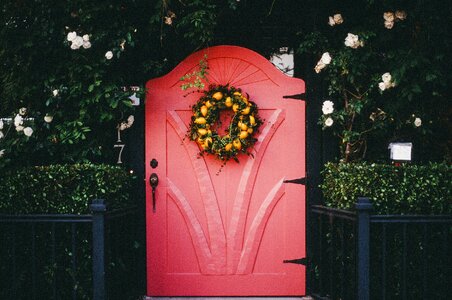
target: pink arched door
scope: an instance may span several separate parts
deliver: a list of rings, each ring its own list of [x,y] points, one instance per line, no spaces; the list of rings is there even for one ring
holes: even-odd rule
[[[305,266],[283,262],[283,261],[305,257],[305,189],[303,185],[283,182],[287,180],[305,177],[305,102],[283,98],[283,96],[303,93],[306,89],[303,80],[286,77],[263,57],[250,50],[233,46],[219,46],[200,51],[191,55],[166,76],[151,80],[147,84],[148,93],[146,99],[146,176],[148,180],[153,172],[160,178],[155,191],[155,212],[153,208],[152,189],[147,181],[147,293],[151,296],[273,296],[305,295]],[[195,69],[206,53],[209,67],[208,78],[211,83],[232,85],[249,94],[251,98],[259,107],[259,114],[265,120],[261,127],[253,152],[255,157],[239,156],[240,164],[231,160],[221,170],[221,162],[212,156],[198,157],[198,145],[185,137],[191,114],[191,107],[201,95],[181,90],[180,78]],[[152,168],[150,162],[154,159],[159,163]]]

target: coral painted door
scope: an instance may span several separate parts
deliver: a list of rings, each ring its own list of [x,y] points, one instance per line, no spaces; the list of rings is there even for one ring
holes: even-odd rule
[[[305,102],[282,97],[305,92],[304,81],[285,76],[263,57],[250,50],[233,46],[219,46],[206,49],[191,55],[166,76],[151,80],[147,83],[146,114],[146,176],[148,180],[154,172],[160,180],[155,190],[155,206],[151,186],[147,181],[147,292],[149,296],[288,296],[305,294],[305,266],[282,262],[305,257],[305,185],[287,183],[283,181],[305,177]],[[199,157],[199,145],[185,137],[190,121],[191,107],[202,94],[182,92],[180,78],[196,69],[204,54],[208,55],[208,82],[242,88],[259,107],[259,114],[264,121],[257,135],[258,140],[252,149],[253,156],[239,155],[240,164],[232,160],[223,167],[220,161],[211,155]],[[159,165],[149,166],[154,158]]]

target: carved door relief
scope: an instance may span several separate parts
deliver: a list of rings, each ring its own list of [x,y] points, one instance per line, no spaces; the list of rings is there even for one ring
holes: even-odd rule
[[[247,49],[231,46],[218,46],[195,53],[182,62],[169,75],[149,81],[146,103],[146,175],[148,179],[153,172],[160,178],[153,199],[151,185],[147,185],[147,256],[148,296],[278,296],[303,295],[305,290],[305,266],[284,264],[283,260],[305,257],[305,186],[283,183],[288,179],[305,177],[305,105],[303,101],[287,99],[283,96],[304,93],[304,81],[285,76],[263,57]],[[211,83],[234,86],[249,94],[259,108],[259,113],[264,122],[256,136],[258,140],[252,150],[253,157],[244,155],[239,156],[240,164],[230,160],[222,169],[222,163],[213,156],[199,157],[199,146],[186,137],[191,115],[191,106],[199,99],[200,93],[188,93],[180,88],[180,77],[194,70],[206,53],[209,67],[208,78]],[[148,163],[153,159],[158,160],[158,166],[152,167]]]

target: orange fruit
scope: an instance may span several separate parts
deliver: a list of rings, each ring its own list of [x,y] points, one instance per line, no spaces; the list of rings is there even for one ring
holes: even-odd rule
[[[235,148],[238,150],[242,149],[241,148],[241,143],[239,139],[235,139],[233,142],[234,149]]]
[[[201,114],[205,117],[207,115],[208,109],[206,105],[203,105],[200,110],[201,110]]]
[[[246,97],[242,96],[242,98],[241,98],[243,102],[246,102],[244,103],[248,104],[248,99]]]
[[[245,131],[249,128],[248,127],[245,123],[239,122],[238,121],[238,126],[239,128],[240,126],[241,130]]]
[[[239,105],[238,104],[234,104],[232,107],[234,112],[237,112],[239,108]]]
[[[225,106],[227,107],[231,107],[233,104],[231,97],[227,97],[225,101]]]
[[[206,119],[203,117],[199,117],[195,119],[194,122],[194,123],[199,124],[204,124],[206,123]]]
[[[207,130],[203,128],[199,128],[198,131],[198,133],[202,136],[207,134]]]
[[[236,96],[240,96],[243,95],[239,92],[237,91],[232,94]]]
[[[248,106],[240,112],[244,115],[246,115],[250,113],[250,106]]]
[[[204,145],[208,147],[210,147],[210,146],[212,143],[212,139],[211,137],[207,137],[204,142]]]
[[[206,101],[205,104],[206,107],[209,108],[213,106],[210,101]]]
[[[246,131],[241,131],[239,137],[240,139],[244,139],[248,137],[248,132]]]
[[[251,134],[253,133],[253,128],[248,128],[247,131],[250,135]]]
[[[213,98],[219,101],[220,100],[224,97],[223,96],[222,92],[217,92],[213,94],[212,97]]]
[[[250,115],[249,118],[250,123],[251,125],[255,125],[256,122],[254,116]]]
[[[229,143],[225,146],[225,150],[228,151],[230,151],[231,150],[233,145],[230,143]]]

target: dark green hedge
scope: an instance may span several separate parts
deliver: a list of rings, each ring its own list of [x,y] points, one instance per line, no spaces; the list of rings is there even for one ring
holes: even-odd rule
[[[52,213],[63,213],[80,214],[89,213],[89,205],[93,199],[98,198],[106,199],[109,209],[121,208],[127,206],[132,202],[131,191],[133,184],[134,177],[119,166],[86,164],[75,164],[73,165],[61,165],[39,166],[12,170],[2,174],[0,184],[0,213],[11,214]]]
[[[338,208],[353,209],[358,196],[369,197],[374,205],[375,212],[379,214],[452,214],[452,167],[444,163],[433,163],[426,165],[415,165],[405,164],[398,167],[388,164],[363,163],[327,163],[323,172],[323,182],[321,186],[327,205]]]

